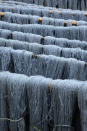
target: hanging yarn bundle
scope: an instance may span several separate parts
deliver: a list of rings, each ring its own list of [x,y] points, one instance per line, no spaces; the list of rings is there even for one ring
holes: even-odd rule
[[[3,131],[87,131],[86,95],[87,91],[87,41],[87,11],[85,11],[87,4],[86,0],[54,0],[56,1],[48,0],[26,0],[18,2],[13,0],[0,2],[0,130]]]

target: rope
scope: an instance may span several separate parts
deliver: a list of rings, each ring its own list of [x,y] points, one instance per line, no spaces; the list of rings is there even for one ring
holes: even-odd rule
[[[20,118],[15,120],[8,118],[0,118],[0,120],[4,120],[12,122],[18,122],[24,119],[24,117],[22,117]]]
[[[26,111],[27,110],[25,110],[22,116],[23,117],[21,117],[17,119],[5,118],[0,118],[0,120],[8,121],[17,123],[18,122],[22,121],[26,115],[27,114]]]
[[[9,97],[9,95],[5,95],[2,99],[1,97],[0,100],[5,99]]]
[[[67,128],[72,128],[72,126],[68,125],[55,125],[55,127],[67,127],[65,128],[69,127]]]
[[[55,125],[53,129],[53,131],[54,131],[56,127],[60,127],[69,128],[73,128],[71,129],[75,128],[69,125]],[[72,131],[74,131],[73,129]]]
[[[43,120],[39,122],[35,125],[32,125],[31,127],[38,131],[41,131],[41,129],[40,129],[36,126],[40,125],[40,123],[44,122],[46,120],[50,113],[52,106],[51,107],[48,113],[48,114]],[[8,118],[0,118],[0,120],[4,120],[12,122],[16,122],[14,123],[19,122],[25,118],[23,117],[20,118],[15,120]],[[72,126],[68,125],[55,125],[53,129],[53,131],[54,131],[55,128],[58,127],[73,128]]]

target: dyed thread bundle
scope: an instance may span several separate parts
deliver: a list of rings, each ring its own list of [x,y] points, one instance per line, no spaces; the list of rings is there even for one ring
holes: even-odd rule
[[[27,108],[26,102],[28,102],[30,108],[24,118],[23,117],[18,120],[12,120],[13,123],[17,122],[17,123],[23,119],[24,122],[25,120],[24,124],[29,124],[30,127],[28,128],[32,131],[33,130],[31,126],[32,125],[34,125],[33,128],[37,127],[38,129],[42,130],[44,129],[49,130],[49,128],[62,127],[64,128],[64,131],[68,129],[69,131],[72,126],[73,112],[73,111],[76,105],[77,96],[80,104],[80,99],[78,94],[79,94],[82,85],[85,89],[85,87],[87,84],[87,82],[78,81],[74,80],[53,80],[38,76],[27,77],[23,75],[14,74],[6,72],[2,72],[4,73],[0,73],[0,78],[1,86],[0,90],[3,91],[3,96],[6,92],[4,92],[6,87],[8,88],[8,92],[8,93],[13,94],[10,96],[8,95],[9,104],[10,104],[10,97],[12,101],[13,102],[14,100],[14,104],[10,105],[12,109],[12,106],[15,110],[15,103],[17,99],[18,103],[17,106],[18,108],[14,111],[18,110],[17,116],[23,111]],[[48,96],[48,87],[50,83],[52,84],[51,89]],[[17,84],[18,83],[19,86],[16,92],[15,85],[15,80]],[[17,93],[18,95],[19,96],[15,99],[13,99],[15,94],[14,93],[14,92]],[[30,119],[31,124],[27,123],[26,123],[26,119]],[[22,100],[22,96],[27,97],[25,102],[23,98]],[[4,103],[5,101],[4,99],[0,99],[0,101]],[[43,118],[40,117],[41,113],[43,113],[43,114]],[[20,125],[18,130],[22,129],[21,128],[21,125]],[[62,107],[59,111],[58,108],[60,107]],[[54,121],[53,123],[48,123],[52,121]],[[7,87],[3,86],[3,81],[5,86]],[[50,100],[50,95],[52,99]],[[20,103],[21,101],[22,105],[20,105]],[[51,103],[50,107],[49,104],[49,103]],[[10,85],[9,87],[9,83],[10,81]],[[20,93],[20,89],[22,90]],[[47,111],[46,109],[48,109],[48,113]],[[28,116],[26,115],[31,114]],[[44,104],[43,105],[43,106],[40,105]],[[64,108],[63,108],[62,106],[64,106]],[[27,91],[27,96],[26,94]],[[16,117],[15,115],[14,118]],[[64,117],[67,116],[66,118]],[[37,80],[37,84],[36,82]],[[71,84],[72,82],[72,86]],[[68,103],[68,107],[67,105]],[[49,106],[49,110],[48,107]],[[21,111],[20,109],[21,107]],[[30,110],[30,114],[29,112]],[[50,119],[48,118],[50,117]],[[3,119],[2,117],[1,119]],[[50,121],[48,120],[52,120]],[[22,130],[24,130],[23,128]],[[6,83],[8,84],[5,84]],[[59,99],[56,99],[57,98]],[[43,112],[42,111],[43,109]],[[4,111],[3,112],[4,114]],[[22,113],[23,115],[23,112]],[[5,117],[5,114],[4,115]],[[11,118],[11,115],[10,116]],[[37,121],[39,122],[36,122]],[[52,125],[49,125],[50,124]],[[5,130],[5,127],[4,128]]]
[[[87,22],[85,21],[77,21],[69,20],[59,19],[49,18],[48,20],[48,17],[42,17],[34,15],[32,17],[31,13],[30,15],[26,15],[15,13],[14,14],[10,12],[5,12],[4,17],[1,18],[2,21],[6,21],[11,23],[24,24],[37,24],[35,23],[39,24],[37,23],[44,25],[49,25],[60,26],[64,26],[65,22],[67,25],[68,26],[73,26],[71,25],[76,26],[77,25],[78,26],[83,25],[87,25]]]

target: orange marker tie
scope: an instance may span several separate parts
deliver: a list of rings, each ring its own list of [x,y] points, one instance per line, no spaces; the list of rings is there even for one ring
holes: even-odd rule
[[[76,21],[72,21],[72,26],[76,26],[77,24],[77,22]]]
[[[49,13],[52,14],[53,14],[53,10],[50,10]]]
[[[67,26],[67,22],[65,20],[64,25],[65,26]]]
[[[41,21],[43,20],[41,16],[39,19],[39,22],[43,22]]]
[[[32,58],[35,59],[33,58],[37,59],[39,57],[35,54],[32,54]]]
[[[4,12],[0,12],[0,16],[3,17],[4,16]]]
[[[85,13],[85,16],[87,16],[87,13]]]

